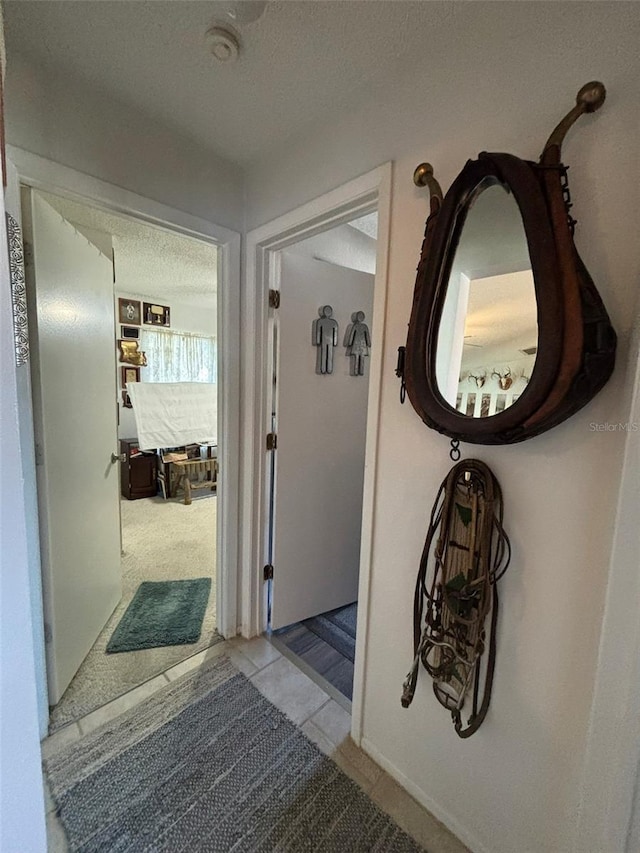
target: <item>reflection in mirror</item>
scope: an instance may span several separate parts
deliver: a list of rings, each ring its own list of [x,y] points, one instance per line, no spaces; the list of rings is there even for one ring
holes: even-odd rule
[[[475,198],[467,213],[451,268],[438,331],[435,371],[438,390],[447,403],[468,417],[489,417],[503,411],[515,402],[525,389],[534,368],[538,342],[536,294],[525,232],[517,203],[502,185],[493,185],[482,190]]]

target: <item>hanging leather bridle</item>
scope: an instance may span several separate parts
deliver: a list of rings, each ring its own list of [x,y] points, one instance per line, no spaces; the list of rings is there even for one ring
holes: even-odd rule
[[[471,736],[483,722],[489,706],[495,665],[498,606],[497,582],[507,569],[510,557],[510,542],[502,526],[503,514],[502,494],[499,483],[488,467],[481,460],[462,460],[453,467],[441,485],[433,508],[419,569],[414,598],[414,661],[404,683],[402,705],[408,708],[413,698],[421,662],[433,680],[433,690],[438,701],[451,712],[456,732],[462,739]],[[471,693],[471,711],[466,726],[462,718],[462,710]],[[435,566],[428,585],[427,574],[431,558]],[[490,615],[488,650],[485,623]],[[486,663],[482,657],[487,652]]]

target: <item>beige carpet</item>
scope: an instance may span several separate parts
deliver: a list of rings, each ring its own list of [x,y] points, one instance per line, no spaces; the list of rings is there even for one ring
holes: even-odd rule
[[[221,640],[216,631],[215,569],[216,553],[216,497],[201,497],[187,507],[181,502],[152,498],[133,501],[122,500],[123,572],[123,597],[51,716],[50,732],[75,720],[162,672],[175,664]],[[107,655],[105,651],[107,643],[141,582],[185,579],[212,576],[212,587],[200,639],[196,644],[164,647]]]

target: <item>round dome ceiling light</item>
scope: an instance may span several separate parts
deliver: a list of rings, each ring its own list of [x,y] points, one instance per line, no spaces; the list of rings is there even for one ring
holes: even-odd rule
[[[206,40],[210,50],[215,59],[222,63],[232,63],[236,61],[240,52],[240,41],[238,35],[230,29],[220,26],[213,26],[206,32]]]
[[[231,20],[235,25],[247,25],[255,22],[263,15],[267,5],[266,0],[222,0],[216,4],[218,13]]]

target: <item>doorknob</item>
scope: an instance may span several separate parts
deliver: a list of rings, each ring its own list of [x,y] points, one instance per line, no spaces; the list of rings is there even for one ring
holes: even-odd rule
[[[122,462],[122,463],[126,462],[127,457],[125,453],[117,454],[112,452],[111,456],[111,460],[112,464],[114,464],[118,462]]]

